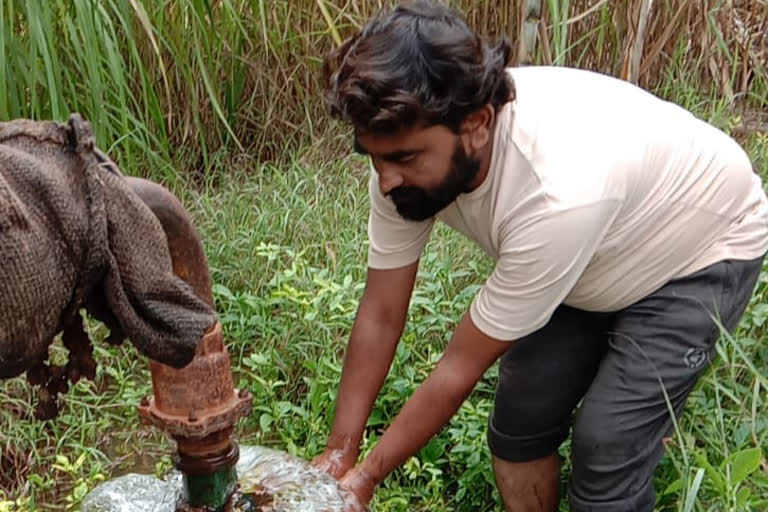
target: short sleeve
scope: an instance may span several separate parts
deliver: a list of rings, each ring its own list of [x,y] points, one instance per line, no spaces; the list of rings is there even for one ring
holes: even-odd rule
[[[472,302],[470,309],[471,318],[477,327],[488,336],[505,341],[516,340],[533,332],[546,325],[556,308],[563,302],[575,285],[595,254],[597,247],[618,211],[618,201],[604,201],[584,206],[550,213],[541,218],[517,222],[503,234],[500,255],[493,272]]]
[[[402,267],[411,264],[420,258],[429,239],[432,228],[434,224],[434,219],[417,222],[404,219],[398,214],[392,201],[381,193],[378,183],[378,175],[371,166],[371,177],[369,183],[370,210],[368,224],[369,251],[368,258],[368,266],[375,269],[390,269]]]

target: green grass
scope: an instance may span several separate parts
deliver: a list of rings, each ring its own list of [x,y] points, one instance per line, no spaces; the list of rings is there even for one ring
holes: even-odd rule
[[[237,386],[254,392],[254,413],[239,424],[238,434],[242,443],[268,445],[309,459],[321,451],[329,429],[343,351],[361,292],[366,256],[366,169],[363,160],[350,156],[315,167],[299,156],[279,167],[218,159],[210,184],[196,188],[177,184],[175,190],[193,213],[203,237],[214,281],[216,303],[229,347]],[[3,382],[0,388],[0,444],[5,472],[12,462],[20,485],[0,491],[0,501],[18,499],[21,509],[74,510],[87,492],[105,479],[130,471],[161,474],[171,468],[171,445],[160,432],[140,425],[135,408],[141,397],[151,392],[147,361],[129,345],[111,349],[97,342],[98,375],[95,382],[79,382],[66,396],[58,420],[42,423],[30,419],[33,401],[29,387],[19,378]],[[768,478],[763,457],[767,444],[768,347],[764,342],[768,321],[768,276],[767,272],[737,333],[719,344],[720,358],[692,393],[678,432],[656,475],[660,511],[763,510],[768,506]],[[435,364],[457,320],[492,265],[475,247],[445,227],[438,227],[421,269],[407,327],[390,375],[375,408],[364,439],[364,453],[370,450],[388,423]],[[435,510],[501,510],[494,486],[484,434],[497,370],[492,368],[454,419],[424,450],[392,475],[377,492],[375,506],[378,511]],[[745,142],[754,160],[768,176],[768,137],[758,135]],[[96,340],[105,335],[100,324],[89,323]],[[56,348],[53,357],[61,357],[64,349]],[[724,117],[720,108],[710,110]],[[561,452],[567,457],[568,443]]]
[[[315,0],[299,2],[254,0],[170,0],[163,2],[140,0],[52,0],[48,2],[5,0],[0,5],[0,120],[27,118],[65,120],[70,112],[79,112],[95,126],[97,144],[123,160],[127,172],[173,180],[178,178],[174,166],[181,164],[190,175],[200,177],[213,165],[212,154],[222,149],[259,156],[262,160],[281,161],[287,149],[297,150],[299,141],[310,142],[323,122],[322,110],[310,86],[318,81],[319,55],[330,47],[321,17],[315,18]]]

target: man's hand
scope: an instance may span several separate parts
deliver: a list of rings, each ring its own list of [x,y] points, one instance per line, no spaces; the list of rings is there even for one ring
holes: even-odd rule
[[[347,443],[340,446],[333,446],[329,445],[322,454],[312,460],[311,464],[317,468],[328,473],[336,479],[339,480],[354,466],[358,456],[359,451],[357,446],[355,446],[351,443]]]
[[[341,479],[340,484],[342,490],[345,494],[345,503],[344,512],[365,512],[373,496],[376,484],[369,474],[361,467],[361,466],[357,466],[351,470]]]

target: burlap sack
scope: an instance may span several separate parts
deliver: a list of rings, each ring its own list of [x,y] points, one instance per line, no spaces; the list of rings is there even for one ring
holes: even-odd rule
[[[195,348],[204,333],[216,320],[213,309],[196,296],[188,285],[173,273],[165,235],[156,217],[130,189],[114,163],[94,147],[94,139],[88,124],[75,114],[65,123],[22,120],[0,123],[0,377],[5,378],[18,375],[44,360],[49,346],[57,334],[79,323],[79,309],[96,310],[119,338],[126,337],[147,357],[175,367],[186,365],[193,357]]]

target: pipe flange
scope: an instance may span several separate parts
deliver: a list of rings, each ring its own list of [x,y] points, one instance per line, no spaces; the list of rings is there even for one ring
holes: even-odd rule
[[[249,415],[252,410],[252,394],[246,390],[235,390],[229,403],[217,410],[196,412],[192,411],[186,416],[167,414],[157,408],[153,397],[144,397],[138,407],[139,416],[144,424],[152,425],[168,433],[174,437],[181,437],[193,439],[199,439],[203,438],[232,426],[241,418]]]

